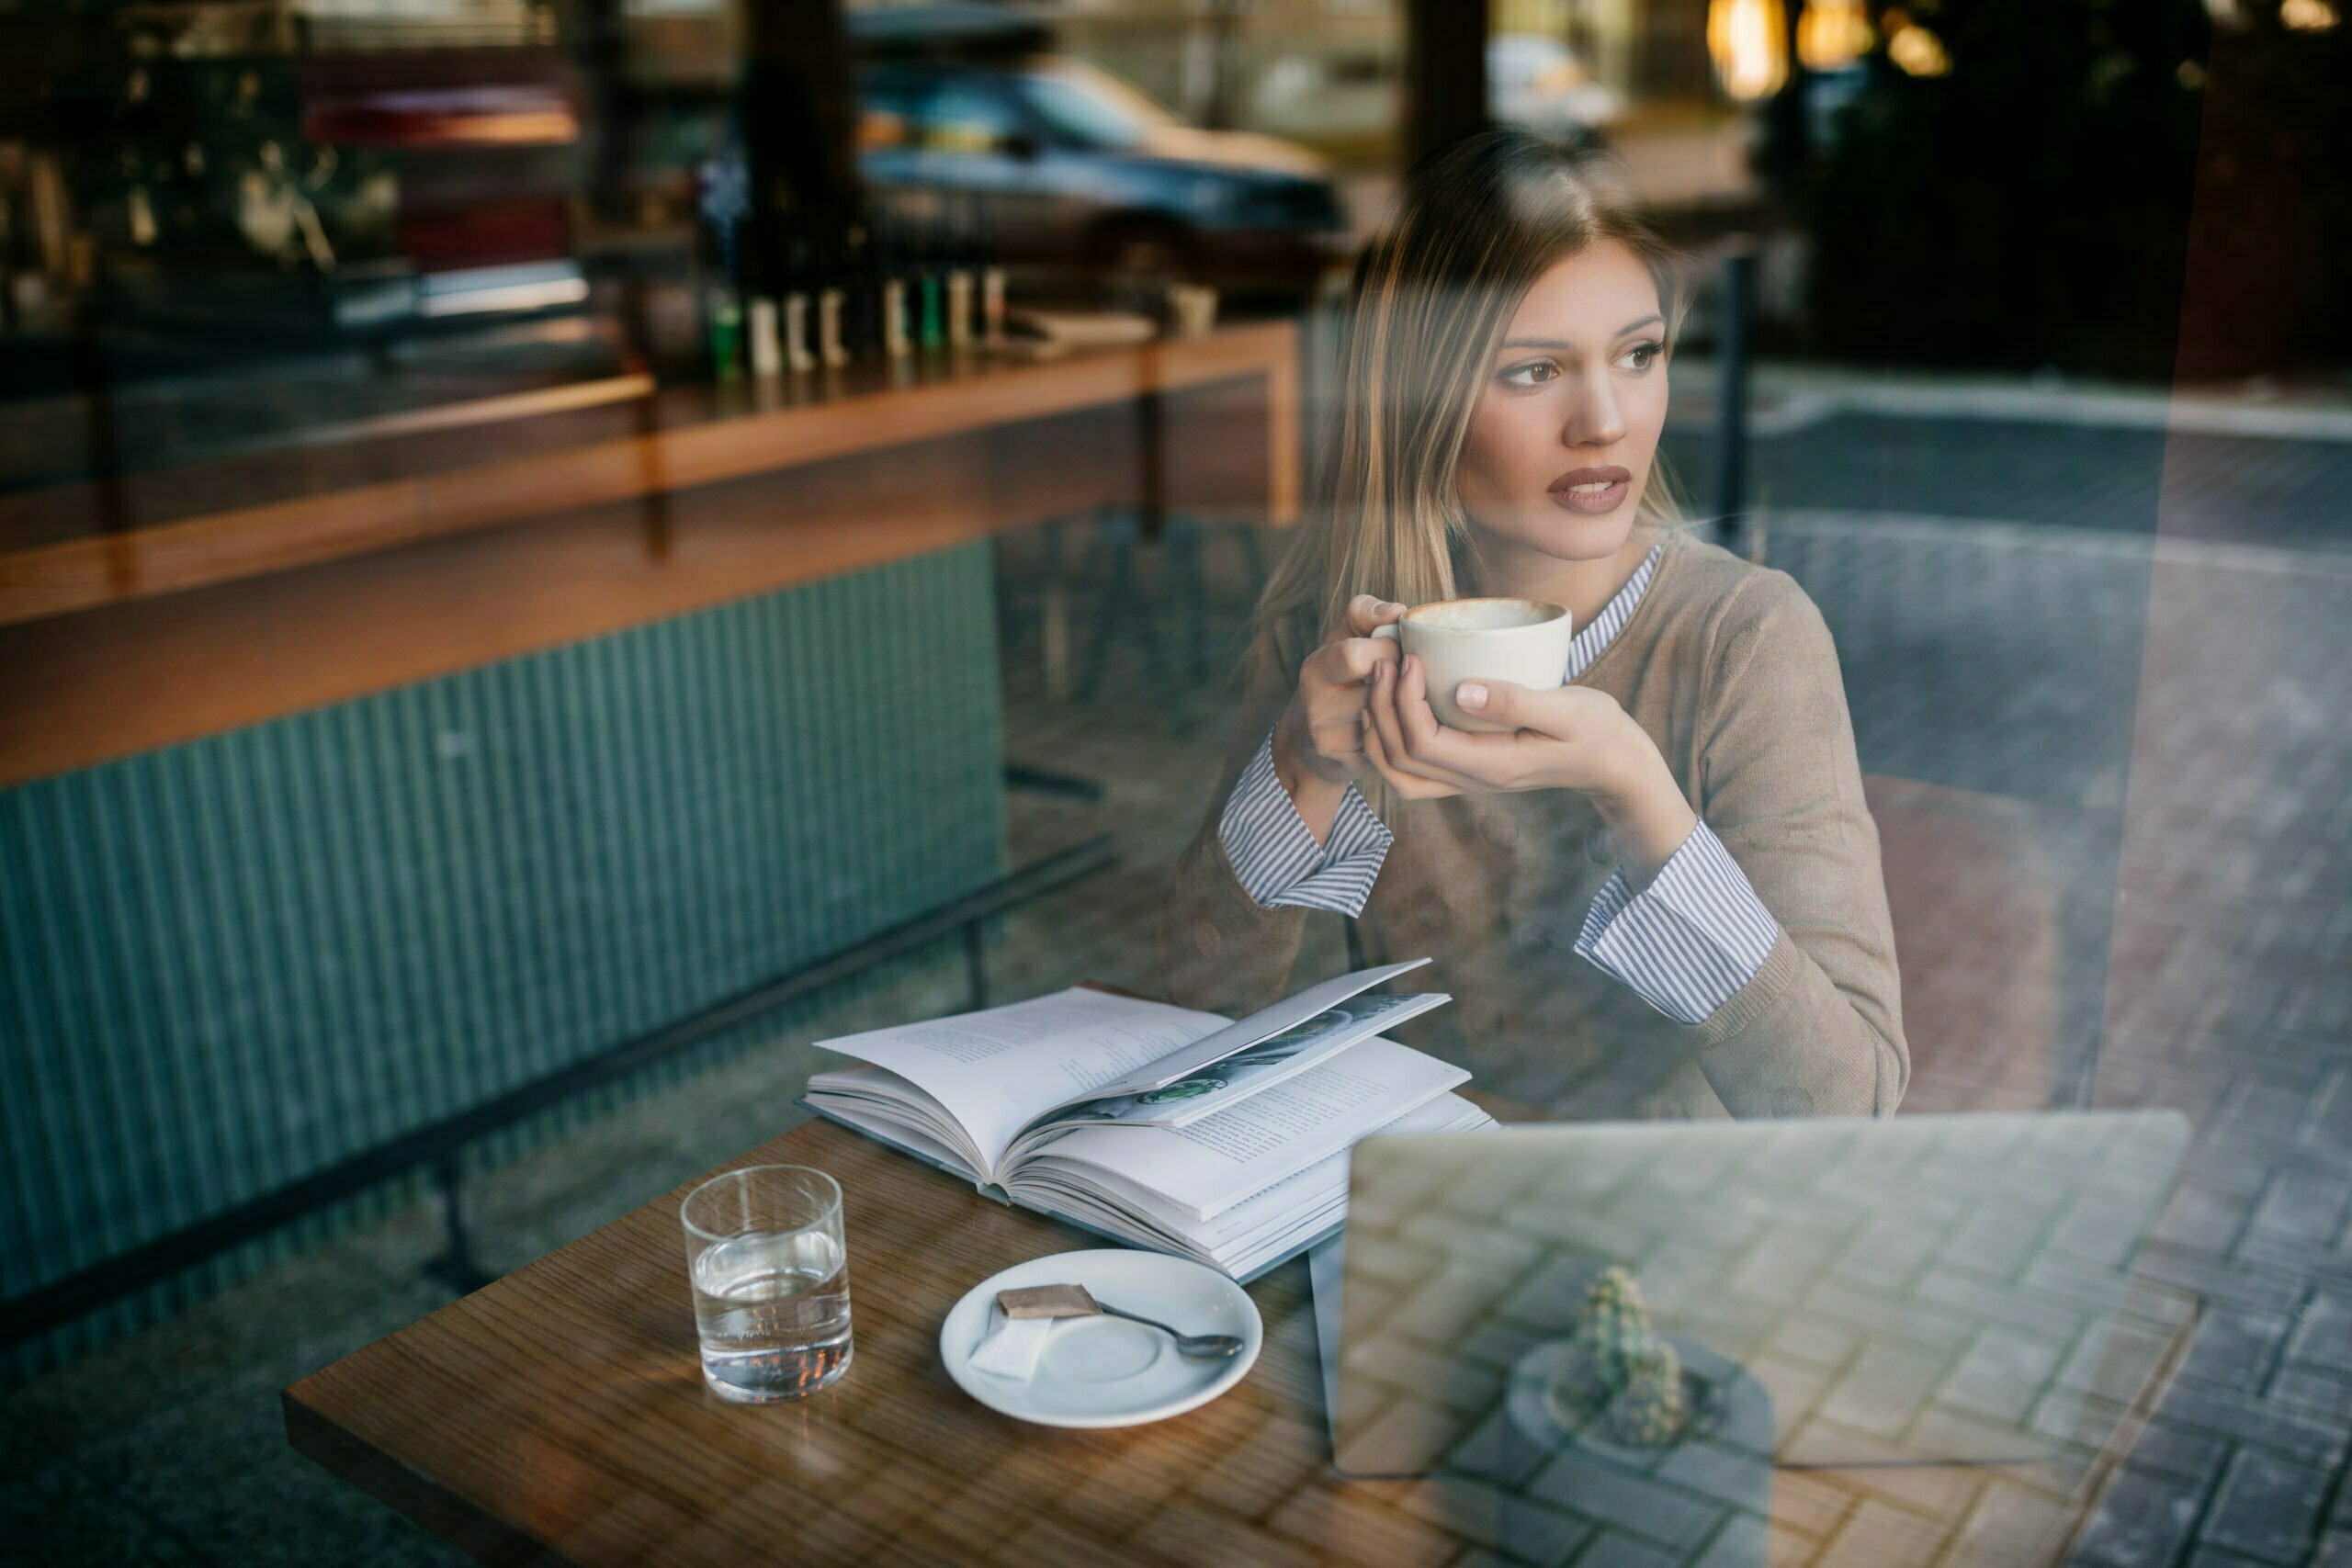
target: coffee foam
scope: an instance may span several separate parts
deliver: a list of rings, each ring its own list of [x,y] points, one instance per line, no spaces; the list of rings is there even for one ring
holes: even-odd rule
[[[1518,599],[1475,599],[1436,603],[1415,609],[1408,618],[1415,624],[1436,629],[1472,630],[1507,629],[1538,625],[1557,617],[1557,607],[1539,602]]]

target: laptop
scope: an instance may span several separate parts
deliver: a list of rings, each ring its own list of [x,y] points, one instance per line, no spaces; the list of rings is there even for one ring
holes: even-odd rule
[[[1837,1476],[1998,1466],[2058,1507],[2096,1489],[2188,1348],[2196,1303],[2134,1272],[2139,1247],[2168,1201],[2190,1131],[2173,1111],[2128,1111],[1682,1123],[1527,1125],[1478,1134],[1372,1136],[1354,1149],[1347,1234],[1309,1255],[1336,1468],[1348,1477],[1465,1477],[1543,1506],[1520,1515],[1623,1533],[1657,1561],[1739,1562],[1751,1554],[1725,1549],[1739,1525],[1760,1549],[1777,1474],[1802,1469]],[[1637,1399],[1603,1407],[1593,1371],[1601,1313],[1622,1338],[1629,1301],[1644,1317],[1642,1344],[1672,1348]]]

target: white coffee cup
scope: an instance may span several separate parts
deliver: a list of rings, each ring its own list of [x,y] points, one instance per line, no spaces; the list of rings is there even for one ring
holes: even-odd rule
[[[1403,652],[1419,660],[1425,671],[1429,702],[1442,725],[1467,731],[1505,732],[1515,727],[1466,715],[1454,704],[1454,688],[1466,680],[1499,680],[1539,691],[1559,688],[1565,681],[1572,633],[1570,613],[1560,604],[1527,599],[1470,598],[1430,603],[1408,610],[1400,622],[1379,626],[1373,635],[1399,639]]]

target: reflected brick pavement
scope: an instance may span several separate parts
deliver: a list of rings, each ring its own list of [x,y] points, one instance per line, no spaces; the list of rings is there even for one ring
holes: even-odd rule
[[[1945,432],[1804,431],[1758,447],[1771,489],[1761,548],[1816,596],[1837,635],[1888,868],[1916,1064],[1910,1109],[2023,1108],[2085,1092],[2098,1104],[2178,1106],[2198,1126],[2184,1180],[2145,1251],[2149,1270],[2203,1297],[2206,1313],[2188,1364],[2077,1551],[2082,1564],[2352,1563],[2352,791],[2345,694],[2352,669],[2352,581],[2344,573],[2345,446],[2035,434],[2036,515],[1951,467],[2000,450],[1982,420]],[[328,1246],[10,1401],[18,1474],[0,1493],[8,1537],[55,1561],[416,1562],[456,1556],[284,1448],[275,1388],[440,1303],[416,1269],[438,1246],[433,1210],[421,1204],[379,1228]],[[1101,701],[1049,701],[1038,675],[1038,536],[1018,535],[1002,547],[1008,745],[1015,760],[1102,780],[1099,804],[1022,792],[1010,806],[1018,858],[1111,830],[1125,866],[997,923],[989,964],[1001,998],[1091,977],[1156,987],[1150,933],[1175,853],[1199,826],[1228,743],[1228,664],[1250,591],[1237,539],[1210,539],[1208,627],[1220,659],[1207,680],[1145,667],[1131,637],[1110,649]],[[961,1006],[959,954],[910,960],[754,1052],[480,1177],[470,1201],[497,1261],[520,1262],[769,1135],[813,1056],[800,1041]],[[1261,1524],[1292,1561],[1524,1562],[1442,1536],[1418,1487],[1286,1490],[1213,1463],[1186,1483],[1233,1527],[1214,1539],[1154,1541],[1165,1500],[1073,1487],[1072,1518],[1117,1514],[1140,1552],[1225,1559]],[[1864,1562],[1865,1524],[1898,1522],[1910,1502],[1895,1488],[1859,1513],[1790,1472],[1776,1494],[1814,1541]],[[1315,920],[1300,973],[1334,974],[1347,963],[1339,922]],[[995,1552],[1030,1566],[1062,1557],[1045,1521]],[[1540,1103],[1538,1063],[1480,1082]],[[1834,1344],[1789,1344],[1790,1363],[1835,1361]],[[1570,1529],[1542,1538],[1547,1557],[1590,1550]],[[1283,1443],[1318,1451],[1321,1430],[1285,1423]],[[1147,552],[1147,587],[1165,603],[1158,552]]]
[[[2224,529],[2198,481],[2121,476],[2127,503],[2184,512],[2087,527],[1876,517],[1820,504],[1766,514],[1761,553],[1804,582],[1837,634],[1865,771],[1885,837],[1917,1074],[1913,1109],[1994,1109],[2066,1101],[2178,1107],[2199,1130],[2182,1185],[2145,1250],[2147,1272],[2199,1294],[2208,1312],[2188,1362],[2075,1552],[2084,1565],[2352,1562],[2352,1506],[2344,1480],[2352,1435],[2352,570],[2310,508]],[[1148,936],[1170,862],[1198,825],[1226,744],[1227,686],[1146,670],[1131,642],[1112,649],[1104,697],[1091,708],[1046,701],[1036,677],[1032,562],[1019,539],[1005,547],[1010,745],[1017,757],[1104,778],[1110,796],[1094,807],[1023,796],[1014,805],[1017,840],[1038,848],[1101,823],[1121,833],[1127,866],[1058,908],[1013,917],[1000,950],[1008,991],[1098,974],[1151,985]],[[2352,460],[2294,442],[2273,489],[2301,498],[2317,482],[2352,502]],[[1213,630],[1228,649],[1245,608],[1238,551],[1210,549]],[[2199,438],[2172,463],[2255,463],[2263,443]],[[1344,964],[1337,921],[1315,921],[1302,973]],[[2134,447],[2132,463],[2166,462],[2162,440]]]

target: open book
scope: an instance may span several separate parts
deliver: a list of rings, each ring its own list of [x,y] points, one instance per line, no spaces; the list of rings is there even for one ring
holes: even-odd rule
[[[1374,1131],[1464,1131],[1493,1124],[1485,1112],[1452,1092],[1469,1074],[1377,1034],[1451,999],[1444,994],[1362,995],[1427,959],[1360,971],[1315,987],[1240,1021],[1080,987],[1012,1006],[819,1043],[862,1064],[813,1075],[805,1100],[812,1110],[972,1180],[984,1191],[1130,1244],[1192,1257],[1246,1281],[1338,1228],[1346,1203],[1348,1147]]]

